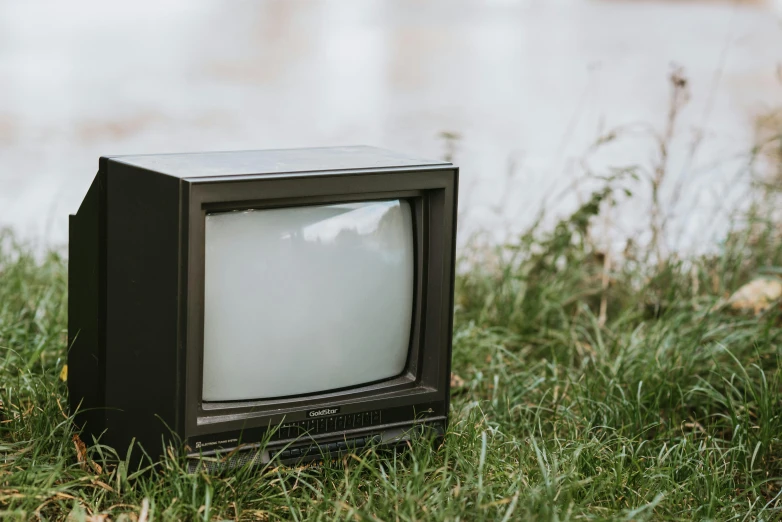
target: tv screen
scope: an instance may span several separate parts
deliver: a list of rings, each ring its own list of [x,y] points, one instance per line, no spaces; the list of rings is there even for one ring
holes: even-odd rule
[[[204,338],[202,400],[207,401],[237,401],[303,395],[351,387],[395,377],[404,371],[409,351],[414,289],[414,230],[409,202],[396,200],[211,213],[206,215],[205,234]]]

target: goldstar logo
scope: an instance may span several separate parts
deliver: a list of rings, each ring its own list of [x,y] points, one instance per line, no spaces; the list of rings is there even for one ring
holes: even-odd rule
[[[339,407],[335,408],[325,408],[318,410],[312,410],[307,412],[307,416],[313,418],[311,417],[316,417],[332,415],[339,413],[340,409]]]

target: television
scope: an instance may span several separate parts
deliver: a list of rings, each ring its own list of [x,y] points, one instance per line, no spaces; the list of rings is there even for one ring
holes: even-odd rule
[[[98,440],[123,454],[138,444],[151,456],[161,456],[170,443],[185,450],[191,470],[277,462],[291,464],[336,456],[365,447],[393,447],[423,432],[443,434],[448,421],[458,169],[449,162],[424,160],[370,146],[100,157],[99,170],[76,214],[69,217],[68,401],[86,443]]]

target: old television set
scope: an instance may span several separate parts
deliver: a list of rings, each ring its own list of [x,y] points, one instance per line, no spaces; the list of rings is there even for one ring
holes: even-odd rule
[[[87,444],[97,439],[124,454],[133,440],[154,458],[172,441],[185,449],[191,466],[230,466],[245,463],[296,463],[340,454],[368,445],[397,445],[422,425],[442,434],[448,419],[458,170],[452,163],[424,160],[372,147],[324,148],[100,157],[98,172],[76,214],[70,217],[68,357],[70,406]]]

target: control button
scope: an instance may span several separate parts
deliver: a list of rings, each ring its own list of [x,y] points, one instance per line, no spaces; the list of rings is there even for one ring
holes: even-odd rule
[[[345,429],[352,429],[353,427],[353,415],[349,415],[345,416]]]
[[[313,419],[309,419],[311,420],[306,421],[307,425],[307,430],[312,433],[315,433],[317,429],[317,420]]]
[[[345,419],[344,417],[340,417],[336,419],[336,428],[337,430],[341,430],[345,429]]]
[[[327,421],[326,418],[319,418],[317,422],[318,422],[318,426],[317,431],[319,433],[323,433],[327,431],[326,424]]]
[[[358,413],[354,415],[354,427],[358,428],[363,426],[362,419],[362,413]]]
[[[278,438],[283,439],[288,438],[288,427],[287,425],[283,425],[279,427],[278,434]]]
[[[365,427],[370,425],[371,417],[369,412],[364,412],[362,415],[362,425]]]
[[[333,431],[335,428],[335,421],[334,417],[329,417],[327,420],[327,431]]]
[[[372,425],[375,425],[380,424],[380,411],[373,411],[371,414],[371,421]]]

